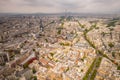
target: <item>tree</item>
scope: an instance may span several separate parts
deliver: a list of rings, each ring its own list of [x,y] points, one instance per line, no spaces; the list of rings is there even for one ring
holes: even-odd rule
[[[36,72],[35,68],[32,69],[33,73],[37,73]]]
[[[103,38],[105,36],[105,32],[103,32],[101,34]]]
[[[112,35],[112,31],[115,30],[113,28],[109,28],[110,32],[110,36],[112,40],[113,39]]]
[[[111,41],[108,45],[110,48],[114,47],[114,45]]]

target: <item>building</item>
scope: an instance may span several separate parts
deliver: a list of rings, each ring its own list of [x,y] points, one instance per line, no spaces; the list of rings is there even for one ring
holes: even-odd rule
[[[16,77],[21,78],[21,77],[25,77],[26,80],[30,80],[30,79],[33,75],[32,70],[31,70],[27,68],[21,71],[17,72],[16,73]]]
[[[9,54],[7,53],[2,53],[1,51],[0,56],[0,65],[2,65],[9,61]]]

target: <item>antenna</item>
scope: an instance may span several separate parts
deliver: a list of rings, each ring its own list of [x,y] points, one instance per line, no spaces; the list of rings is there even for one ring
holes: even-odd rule
[[[67,19],[67,9],[65,9],[65,16]]]
[[[40,30],[43,31],[44,29],[44,27],[42,23],[42,19],[40,19]]]

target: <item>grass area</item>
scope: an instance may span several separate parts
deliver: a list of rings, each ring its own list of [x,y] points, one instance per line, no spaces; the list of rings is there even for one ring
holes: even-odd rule
[[[95,76],[96,76],[97,70],[95,69],[92,74],[90,80],[94,80]]]
[[[95,58],[95,59],[91,65],[83,79],[84,80],[88,80],[90,77],[90,80],[94,80],[95,76],[96,76],[97,70],[99,67],[102,60],[102,57],[97,57],[99,58]],[[91,74],[91,76],[88,75]]]
[[[84,32],[84,37],[85,39],[89,44],[91,46],[94,48],[96,48],[94,44],[89,40],[86,34],[88,34]]]
[[[119,67],[118,65],[117,70],[120,70],[120,66]]]
[[[70,43],[65,42],[67,43],[65,43],[61,42],[60,45],[63,46],[70,46]]]
[[[114,27],[116,22],[118,21],[115,20],[113,20],[109,22],[106,27]]]
[[[64,22],[62,22],[61,25],[62,28],[64,26]]]
[[[61,34],[62,30],[63,30],[64,22],[61,22],[61,26],[58,28],[56,29],[58,30],[57,33],[57,34]]]
[[[61,30],[58,30],[57,34],[61,34]]]
[[[92,71],[96,60],[98,59],[96,57],[95,59],[92,63],[86,74],[83,78],[83,80],[88,80],[89,76],[89,75]]]
[[[32,76],[30,80],[37,80],[37,76]]]
[[[83,25],[78,21],[77,21],[80,27],[83,28],[86,26],[84,25]]]
[[[99,67],[102,60],[102,57],[99,57],[97,63],[96,62],[96,67]]]
[[[110,48],[114,47],[114,44],[111,42],[109,42],[108,45]]]

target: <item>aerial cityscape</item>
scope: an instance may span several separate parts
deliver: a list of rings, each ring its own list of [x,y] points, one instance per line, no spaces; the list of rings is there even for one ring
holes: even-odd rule
[[[82,0],[68,0],[64,1],[56,0],[51,1],[47,0],[43,1],[39,0],[31,1],[33,0],[1,0],[0,3],[0,43],[0,80],[120,80],[120,18],[119,9],[120,5],[119,0],[113,1],[115,0],[87,0],[82,2]],[[101,8],[105,7],[103,10],[99,9],[98,4]],[[90,3],[92,4],[89,7],[88,4]],[[83,9],[83,12],[79,11]],[[93,7],[94,4],[94,9]]]

